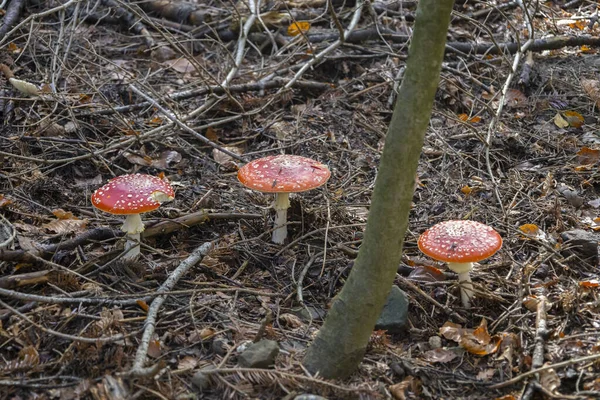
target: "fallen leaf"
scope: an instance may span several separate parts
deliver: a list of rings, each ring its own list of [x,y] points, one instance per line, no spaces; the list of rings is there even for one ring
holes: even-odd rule
[[[419,265],[414,267],[408,276],[408,279],[416,281],[427,282],[431,282],[442,281],[446,280],[445,274],[437,268],[431,266],[423,265]]]
[[[148,304],[143,300],[136,300],[136,304],[145,312],[148,312],[149,308]]]
[[[198,364],[198,360],[195,358],[191,356],[186,356],[179,360],[177,367],[178,370],[190,370],[195,368]]]
[[[299,22],[294,22],[288,26],[287,31],[288,35],[291,36],[296,36],[302,34],[300,33],[304,34],[308,32],[311,26],[309,22],[305,21],[297,21]]]
[[[540,371],[540,376],[539,381],[542,386],[547,390],[552,393],[556,391],[561,385],[561,381],[555,370],[552,368]]]
[[[159,340],[157,339],[154,339],[150,340],[147,353],[150,357],[154,358],[158,358],[162,355],[161,344]]]
[[[504,396],[493,399],[495,400],[516,400],[515,396],[510,394]]]
[[[9,206],[9,205],[13,203],[13,201],[12,200],[5,197],[4,195],[0,194],[0,208]]]
[[[161,152],[158,158],[154,158],[149,156],[142,156],[127,152],[122,153],[128,161],[133,164],[144,166],[151,167],[163,170],[168,169],[173,167],[180,162],[181,162],[182,158],[181,154],[179,152],[172,150],[168,150]]]
[[[68,212],[64,210],[59,208],[52,211],[53,215],[57,217],[58,219],[63,220],[69,220],[69,219],[73,220],[77,220],[80,218],[75,217],[73,213],[72,212]]]
[[[166,61],[162,64],[180,73],[185,74],[195,71],[195,68],[191,62],[186,58],[181,57],[183,58],[179,58]]]
[[[597,163],[600,158],[600,150],[596,149],[592,149],[588,147],[582,147],[577,153],[577,158],[579,165],[593,165]]]
[[[584,123],[584,118],[582,115],[575,111],[564,111],[562,114],[564,118],[568,123],[570,127],[580,128]]]
[[[289,313],[284,313],[279,316],[279,318],[287,327],[294,328],[302,327],[304,324],[297,316]]]
[[[421,391],[421,382],[417,379],[412,376],[408,376],[400,383],[389,386],[388,389],[392,395],[396,400],[407,400],[406,391],[409,390],[413,395],[418,396]]]
[[[238,169],[238,166],[233,158],[227,154],[215,148],[213,151],[213,157],[216,162],[222,166],[227,170],[233,171]],[[239,155],[243,154],[243,150],[236,146],[223,146],[223,148],[235,154]]]
[[[12,85],[16,89],[23,94],[30,96],[35,96],[39,95],[39,90],[37,86],[29,82],[22,80],[21,80],[14,78],[10,78],[9,81]]]
[[[457,353],[443,348],[438,348],[432,350],[426,351],[423,356],[426,361],[433,363],[446,363],[451,361],[458,357]]]
[[[560,128],[565,128],[569,126],[569,122],[564,119],[560,113],[557,113],[554,118],[553,121],[556,126]]]
[[[517,89],[508,89],[505,99],[505,105],[509,108],[517,108],[526,107],[528,99],[522,92]]]
[[[579,284],[581,287],[588,288],[596,288],[600,286],[600,281],[597,279],[590,279],[592,280],[584,281],[580,281]]]
[[[65,220],[54,220],[47,224],[43,224],[42,227],[50,231],[60,234],[72,233],[84,231],[88,223],[88,219],[81,220],[77,220],[67,219]]]
[[[462,334],[464,330],[461,325],[448,321],[440,328],[439,333],[447,339],[452,341],[459,342]]]
[[[588,205],[589,205],[596,209],[600,207],[600,198],[596,198],[596,199],[588,201]]]
[[[600,106],[600,81],[587,79],[581,79],[581,85],[584,91],[590,98],[590,99],[594,101],[599,108]]]
[[[483,370],[478,373],[476,377],[476,379],[484,381],[489,381],[493,376],[496,372],[496,370],[491,368],[489,369]]]

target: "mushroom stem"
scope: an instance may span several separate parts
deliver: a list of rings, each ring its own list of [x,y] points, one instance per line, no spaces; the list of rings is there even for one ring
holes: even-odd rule
[[[129,250],[123,257],[123,261],[134,261],[139,257],[140,253],[140,234],[144,229],[144,225],[141,218],[141,216],[138,212],[138,214],[128,214],[121,228],[122,231],[126,232],[127,241],[125,246],[125,250]]]
[[[461,298],[462,303],[465,308],[470,308],[470,300],[474,295],[472,282],[470,276],[470,272],[472,269],[473,263],[448,263],[449,270],[450,269],[458,274],[458,279],[460,284]]]
[[[126,243],[125,248],[126,253],[124,254],[123,259],[125,261],[132,261],[136,260],[139,256],[141,252],[140,241],[140,232],[135,234],[128,234]]]
[[[289,193],[277,193],[275,196],[274,206],[273,207],[276,212],[274,223],[274,230],[272,236],[272,240],[274,243],[281,244],[284,242],[287,236],[287,210],[290,206],[289,197]]]

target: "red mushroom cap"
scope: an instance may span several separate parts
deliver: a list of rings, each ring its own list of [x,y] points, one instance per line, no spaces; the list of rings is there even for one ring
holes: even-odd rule
[[[170,184],[154,176],[142,174],[132,174],[117,177],[112,179],[106,184],[94,192],[91,198],[93,206],[103,211],[113,214],[120,214],[122,215],[143,213],[157,209],[163,201],[171,201],[174,197],[174,192]]]
[[[494,229],[484,224],[475,221],[463,220],[452,220],[439,223],[424,232],[420,237],[418,241],[418,247],[425,254],[437,260],[446,262],[461,263],[477,262],[485,259],[491,256],[501,248],[502,244],[502,238]]]
[[[324,184],[329,178],[331,173],[327,166],[314,160],[300,156],[290,155],[279,155],[275,156],[270,156],[258,159],[251,162],[242,167],[238,172],[238,179],[246,187],[263,192],[270,193],[287,193],[307,191],[318,187]]]

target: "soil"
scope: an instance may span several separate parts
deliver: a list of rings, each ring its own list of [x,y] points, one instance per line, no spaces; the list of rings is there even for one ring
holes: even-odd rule
[[[302,357],[350,271],[362,239],[372,192],[415,17],[415,1],[376,1],[364,8],[355,28],[350,29],[357,2],[333,1],[334,16],[323,1],[263,3],[259,22],[242,2],[149,3],[143,9],[131,2],[28,2],[9,0],[3,19],[10,29],[0,26],[0,116],[0,212],[17,232],[13,244],[0,251],[0,399],[218,399],[231,398],[292,399],[304,393],[330,398],[384,398],[480,399],[597,398],[600,391],[600,279],[598,265],[600,127],[598,117],[600,98],[597,3],[585,1],[535,3],[524,13],[516,2],[457,2],[441,79],[417,174],[414,197],[396,282],[410,299],[408,322],[402,335],[374,331],[365,358],[350,380],[327,381],[302,369]],[[503,248],[471,272],[476,294],[471,309],[463,309],[455,273],[418,252],[418,235],[437,222],[468,218],[491,225],[503,236]],[[327,165],[332,175],[325,187],[291,195],[287,241],[282,245],[271,243],[273,195],[244,188],[237,180],[237,170],[251,159],[284,153],[309,157]],[[147,228],[138,262],[123,263],[122,219],[93,208],[90,195],[113,176],[144,172],[170,181],[176,192],[175,199],[143,217]],[[467,45],[526,43],[533,30],[535,38],[568,37],[580,45],[548,47],[529,52],[464,51]],[[272,368],[242,368],[237,362],[244,346],[263,339],[275,340],[281,348]],[[579,229],[588,233],[581,243],[565,240],[564,233]],[[145,341],[147,355],[136,374],[131,372]],[[356,35],[339,43],[338,25]],[[154,312],[155,332],[143,338]],[[200,262],[187,265],[200,252]]]

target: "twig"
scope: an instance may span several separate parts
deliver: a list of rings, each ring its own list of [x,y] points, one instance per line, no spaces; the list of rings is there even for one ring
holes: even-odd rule
[[[150,301],[156,297],[163,294],[168,295],[176,295],[202,293],[221,292],[234,292],[251,294],[256,296],[279,297],[283,297],[283,294],[256,290],[249,288],[230,288],[218,287],[214,288],[195,289],[171,291],[160,293],[155,292],[151,293],[140,293],[102,298],[98,298],[49,296],[44,296],[19,292],[11,290],[0,288],[0,296],[26,301],[54,304],[82,304],[113,305],[122,306],[138,304],[138,301]]]
[[[279,92],[281,92],[285,89],[289,89],[307,70],[323,60],[325,56],[342,45],[359,22],[363,5],[363,0],[357,0],[354,13],[351,21],[347,29],[341,37],[304,64],[293,77]]]
[[[174,115],[174,113],[170,112],[163,107],[157,102],[149,96],[140,90],[134,85],[130,84],[129,87],[132,91],[144,98],[160,111],[163,115],[175,124],[185,131],[191,134],[198,139],[204,143],[220,151],[237,160],[244,162],[246,160],[241,156],[228,150],[208,139],[184,123]]]
[[[426,293],[420,288],[409,280],[405,278],[398,274],[396,274],[397,278],[401,280],[403,284],[409,287],[414,291],[421,295],[424,298],[445,312],[446,314],[451,316],[463,323],[468,322],[465,318],[448,307],[440,303],[434,299]]]
[[[1,40],[4,40],[5,36],[10,28],[14,25],[19,18],[23,7],[26,2],[25,0],[11,0],[5,13],[0,28],[0,38],[4,38]]]
[[[155,292],[160,295],[154,299],[151,304],[147,313],[143,335],[135,357],[133,365],[129,372],[124,375],[133,376],[150,376],[155,369],[151,367],[147,368],[143,367],[146,361],[148,348],[155,329],[158,312],[168,295],[164,293],[169,291],[176,285],[180,278],[186,274],[188,270],[200,261],[208,252],[212,247],[214,243],[208,242],[198,247],[195,251],[178,266],[169,277]]]
[[[22,27],[31,22],[35,19],[44,17],[58,12],[66,9],[72,5],[82,0],[70,0],[65,3],[61,5],[43,12],[32,14],[22,21],[7,33],[0,35],[0,46],[2,46],[9,38],[15,32]],[[24,4],[24,0],[21,5]],[[0,32],[1,33],[5,32]]]
[[[550,369],[554,369],[582,362],[592,361],[600,359],[600,353],[591,355],[579,358],[571,359],[561,362],[544,366],[540,368],[530,370],[509,380],[499,383],[488,386],[489,389],[500,389],[514,384],[528,377]]]
[[[515,55],[509,75],[506,79],[502,90],[502,94],[499,103],[498,108],[488,127],[487,135],[485,144],[485,158],[487,171],[493,186],[495,195],[503,214],[506,216],[506,213],[499,190],[498,183],[493,172],[490,157],[491,141],[492,135],[495,131],[498,122],[502,113],[507,94],[520,62],[522,56],[530,47],[534,42],[534,29],[528,11],[522,1],[523,0],[518,0],[519,5],[523,8],[527,21],[527,26],[529,34],[529,38],[526,43],[521,46]]]
[[[30,318],[19,311],[0,300],[0,306],[1,306],[9,310],[20,318],[24,320],[36,328],[44,332],[64,339],[93,344],[102,343],[111,343],[119,341],[129,336],[131,336],[137,332],[130,334],[126,335],[120,334],[108,337],[92,338],[71,335],[62,333],[42,326],[34,322]]]

